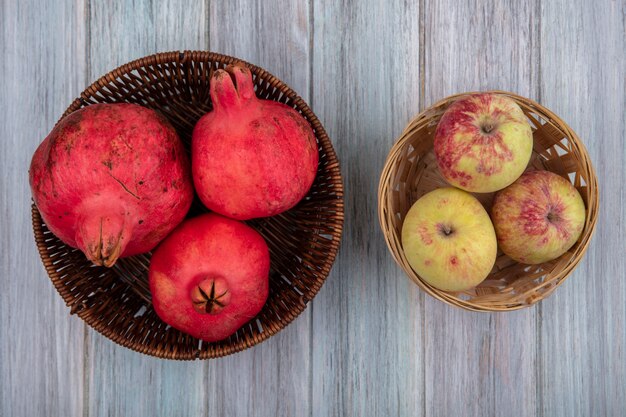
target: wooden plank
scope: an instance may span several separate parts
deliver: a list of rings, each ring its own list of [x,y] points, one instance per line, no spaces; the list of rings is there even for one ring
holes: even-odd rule
[[[89,328],[89,374],[88,379],[89,401],[89,415],[179,416],[204,415],[207,411],[207,380],[211,376],[205,362],[173,362],[148,357],[121,347]],[[129,61],[155,52],[190,49],[207,49],[207,10],[204,2],[190,2],[175,0],[162,2],[142,1],[129,2],[117,0],[102,2],[91,2],[89,17],[90,40],[89,45],[89,78],[90,82],[117,66]]]
[[[279,78],[290,86],[305,100],[309,98],[310,76],[309,43],[310,39],[309,26],[309,1],[289,2],[278,0],[264,1],[258,0],[254,1],[237,0],[224,2],[212,2],[209,10],[210,18],[210,47],[212,51],[234,56],[260,66]]]
[[[341,164],[345,189],[345,223],[342,245],[334,270],[313,304],[313,354],[312,407],[316,416],[383,415],[423,415],[423,304],[423,296],[393,262],[380,231],[377,214],[377,192],[379,177],[388,151],[412,116],[417,115],[420,103],[419,2],[391,1],[387,2],[365,1],[342,2],[318,0],[314,2],[313,75],[313,107],[334,142]]]
[[[536,415],[535,347],[537,307],[503,314],[472,313],[448,306],[430,297],[425,298],[425,330],[427,337],[425,351],[426,375],[425,380],[426,416]],[[425,42],[425,104],[429,105],[449,95],[460,92],[493,89],[509,90],[531,98],[537,96],[536,69],[538,64],[534,51],[537,46],[535,37],[537,6],[535,1],[486,1],[474,6],[464,2],[425,0],[424,20]]]
[[[209,398],[216,403],[217,415],[283,416],[311,416],[309,389],[311,372],[310,353],[311,336],[310,307],[286,328],[263,343],[238,354],[208,363],[216,378]],[[307,101],[309,97],[310,74],[309,47],[309,6],[307,2],[263,1],[243,1],[210,2],[210,50],[240,58],[262,67],[288,84]]]
[[[65,109],[85,86],[85,41],[86,25],[84,0],[52,3],[6,0],[0,6],[0,48],[3,52],[0,68],[0,191],[0,228],[3,238],[0,242],[0,286],[0,407],[0,416],[77,415],[83,412],[84,323],[76,317],[70,317],[69,311],[49,280],[40,260],[34,241],[30,216],[31,197],[27,172],[32,154]]]
[[[103,2],[97,1],[90,3],[90,39],[89,52],[90,56],[89,77],[91,82],[118,66],[135,59],[154,53],[181,50],[206,50],[208,43],[207,7],[204,1],[169,0],[156,2],[147,0],[140,0],[131,2],[115,0]]]
[[[463,415],[621,416],[626,408],[623,386],[626,382],[626,298],[624,242],[626,133],[624,1],[543,1],[525,2],[487,2],[472,10],[458,2],[422,0],[423,9],[415,2],[329,2],[213,2],[210,12],[203,3],[176,1],[57,2],[54,6],[27,1],[0,1],[0,43],[5,54],[0,66],[0,229],[3,233],[0,285],[0,416],[65,415]],[[156,51],[207,48],[210,34],[212,48],[261,65],[293,86],[309,102],[327,128],[341,159],[346,188],[346,228],[340,256],[330,278],[307,311],[285,330],[259,346],[228,358],[207,362],[183,363],[151,359],[113,344],[71,316],[45,275],[33,242],[29,216],[30,196],[25,170],[36,147],[66,107],[88,83],[119,64]],[[486,88],[508,89],[537,99],[563,117],[585,141],[599,174],[602,195],[600,222],[589,252],[577,270],[555,294],[535,308],[504,314],[476,314],[454,309],[421,294],[392,262],[378,229],[375,204],[377,181],[387,151],[408,120],[421,108],[451,93]],[[25,291],[38,296],[38,304],[20,303]]]
[[[207,395],[210,391],[211,377],[205,363],[196,361],[192,362],[169,361],[145,356],[114,344],[108,339],[90,330],[89,377],[89,398],[88,411],[90,416],[176,416],[213,415]]]
[[[544,415],[589,416],[623,416],[626,409],[624,390],[626,383],[626,300],[625,225],[626,141],[626,77],[625,2],[605,0],[591,3],[580,0],[542,2],[541,29],[541,97],[543,104],[555,112],[575,130],[586,145],[597,172],[601,193],[599,220],[595,235],[585,257],[572,275],[543,306],[541,333],[542,346],[538,360],[542,389],[541,406]]]

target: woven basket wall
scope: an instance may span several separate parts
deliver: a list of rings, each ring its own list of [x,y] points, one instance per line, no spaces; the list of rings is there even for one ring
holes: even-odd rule
[[[576,267],[588,247],[597,220],[599,199],[597,178],[586,149],[581,141],[566,123],[548,109],[526,98],[504,91],[491,91],[509,97],[516,101],[527,116],[533,130],[534,148],[528,170],[548,170],[556,173],[570,181],[579,191],[585,203],[587,211],[585,224],[580,238],[573,247],[559,258],[539,265],[525,265],[517,263],[499,251],[494,269],[483,283],[473,289],[461,292],[446,292],[433,287],[420,278],[409,265],[402,249],[401,232],[404,217],[414,202],[426,193],[440,187],[448,186],[438,170],[433,149],[434,134],[439,120],[449,105],[464,94],[447,97],[418,115],[406,128],[391,150],[381,175],[378,195],[380,224],[389,248],[395,260],[418,286],[434,297],[449,304],[474,311],[502,311],[513,310],[529,306],[550,295]],[[494,193],[484,194],[474,194],[489,212]]]
[[[66,246],[46,228],[36,207],[31,206],[35,238],[42,260],[52,282],[71,310],[96,330],[117,343],[137,351],[162,358],[175,359],[215,358],[242,350],[258,343],[277,333],[301,313],[319,290],[330,271],[338,250],[342,232],[343,216],[343,188],[338,161],[330,141],[320,122],[303,100],[285,84],[261,68],[242,62],[251,69],[258,97],[282,102],[298,110],[312,125],[319,147],[319,169],[314,183],[306,198],[291,210],[276,216],[247,222],[264,236],[271,253],[270,292],[266,305],[257,316],[228,339],[215,343],[203,342],[170,327],[160,320],[152,308],[147,280],[150,254],[120,259],[112,269],[93,266],[80,251]],[[188,150],[194,125],[201,116],[212,109],[209,94],[209,81],[213,71],[240,60],[214,53],[186,51],[156,54],[131,62],[110,72],[91,85],[72,103],[63,116],[91,103],[132,102],[160,111],[173,124]],[[196,198],[188,217],[207,211]]]

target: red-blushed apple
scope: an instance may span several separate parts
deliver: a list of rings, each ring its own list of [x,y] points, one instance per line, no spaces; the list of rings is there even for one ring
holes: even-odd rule
[[[514,182],[524,171],[531,157],[533,142],[532,132],[529,122],[521,109],[514,100],[503,95],[488,93],[467,95],[451,104],[442,116],[436,130],[434,141],[434,148],[438,165],[443,176],[450,184],[467,191],[483,193],[492,192],[502,189]]]
[[[488,214],[479,201],[469,193],[450,187],[437,189],[428,193],[415,202],[408,212],[402,227],[402,246],[407,259],[413,270],[425,281],[434,287],[447,291],[460,291],[476,286],[484,280],[492,269],[496,259],[497,247],[496,235]]]
[[[516,261],[527,264],[538,264],[557,258],[571,248],[578,239],[583,229],[586,213],[584,203],[579,193],[569,181],[554,173],[547,171],[531,171],[524,174],[510,186],[496,194],[491,212],[499,244],[502,251]]]

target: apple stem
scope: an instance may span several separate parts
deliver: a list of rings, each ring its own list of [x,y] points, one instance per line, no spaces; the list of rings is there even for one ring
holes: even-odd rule
[[[453,232],[452,228],[449,226],[444,224],[440,224],[438,228],[439,228],[440,233],[444,235],[445,236],[449,236],[454,233]]]
[[[484,133],[491,133],[491,132],[494,128],[494,126],[493,125],[489,123],[490,124],[483,125],[482,129]]]
[[[553,222],[557,220],[558,220],[559,216],[554,213],[550,211],[547,215],[546,217],[548,221],[552,223]]]

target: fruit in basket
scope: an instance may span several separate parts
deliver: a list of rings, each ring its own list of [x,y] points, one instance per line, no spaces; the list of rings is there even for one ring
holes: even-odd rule
[[[214,109],[200,119],[193,131],[192,144],[192,170],[195,187],[201,201],[211,210],[229,217],[241,220],[275,215],[293,207],[306,195],[314,180],[318,164],[318,151],[315,136],[309,123],[294,109],[284,104],[256,98],[251,72],[244,66],[232,65],[223,70],[216,70],[211,78],[210,93]]]
[[[487,93],[469,95],[459,99],[449,106],[439,121],[434,138],[434,148],[438,165],[443,177],[452,185],[470,192],[484,193],[497,191],[513,183],[524,171],[527,166],[531,156],[533,144],[532,130],[523,112],[514,100],[503,95]]]
[[[403,224],[401,237],[403,250],[412,269],[426,282],[439,289],[449,291],[460,291],[476,286],[485,279],[492,269],[496,259],[497,243],[493,226],[487,213],[479,201],[469,193],[450,187],[437,189],[426,194],[416,201],[407,213]]]
[[[221,340],[229,336],[256,315],[262,308],[268,296],[270,259],[267,245],[260,234],[244,223],[211,213],[186,220],[161,243],[153,254],[149,270],[149,281],[153,304],[156,312],[163,321],[176,328],[195,337],[209,342]]]
[[[499,244],[502,251],[516,261],[527,264],[539,264],[559,257],[574,245],[582,232],[586,216],[584,203],[579,193],[569,181],[554,173],[547,171],[532,171],[524,174],[510,186],[496,194],[491,212]]]
[[[112,266],[118,258],[146,252],[154,248],[185,216],[192,202],[193,190],[188,159],[177,134],[167,120],[154,111],[134,104],[94,104],[73,112],[58,123],[34,153],[29,172],[32,195],[46,225],[56,236],[68,245],[80,249],[95,265]]]

